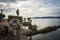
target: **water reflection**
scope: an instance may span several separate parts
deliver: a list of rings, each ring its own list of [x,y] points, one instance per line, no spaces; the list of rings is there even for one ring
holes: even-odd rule
[[[40,34],[33,36],[33,40],[60,40],[60,29],[55,30],[57,31],[53,31],[49,33],[45,34]]]
[[[33,23],[32,21],[32,24],[37,24],[39,26],[37,28],[38,30],[46,27],[47,26],[56,26],[60,25],[60,18],[58,19],[32,19]],[[33,36],[33,39],[31,40],[60,40],[60,29],[58,29],[56,30],[46,34],[40,34]]]

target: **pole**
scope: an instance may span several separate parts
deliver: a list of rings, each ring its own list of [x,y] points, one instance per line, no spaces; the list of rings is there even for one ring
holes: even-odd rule
[[[2,12],[3,10],[1,8],[1,22],[2,20],[2,15],[3,17]]]

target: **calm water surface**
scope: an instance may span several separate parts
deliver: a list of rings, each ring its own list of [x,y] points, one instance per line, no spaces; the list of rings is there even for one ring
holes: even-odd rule
[[[39,26],[37,28],[38,30],[47,26],[56,26],[60,25],[60,18],[56,18],[50,19],[46,18],[48,19],[32,19],[32,24],[35,24]]]
[[[56,26],[60,25],[60,18],[57,18],[53,19],[32,19],[32,24],[37,24],[39,26],[37,28],[38,30],[46,27],[47,26]],[[60,40],[60,29],[58,29],[56,30],[46,34],[39,34],[32,37],[33,40]]]

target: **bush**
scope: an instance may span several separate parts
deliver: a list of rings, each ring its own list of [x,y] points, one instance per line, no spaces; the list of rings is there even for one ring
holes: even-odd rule
[[[31,28],[31,30],[35,31],[36,29],[37,31],[37,25],[32,25]]]
[[[32,18],[28,17],[27,20],[30,20]]]
[[[21,23],[25,26],[29,26],[30,25],[29,22],[23,22]]]
[[[21,23],[22,21],[22,16],[13,16],[9,15],[8,18],[8,22],[13,19],[15,18],[20,20]]]

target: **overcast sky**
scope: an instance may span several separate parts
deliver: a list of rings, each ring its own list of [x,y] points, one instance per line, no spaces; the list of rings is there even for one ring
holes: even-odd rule
[[[23,17],[28,17],[41,16],[60,16],[60,0],[0,0],[0,9],[4,9],[3,12],[6,16],[11,15],[16,15],[16,11],[15,13],[16,9],[20,9],[19,12],[20,10],[20,15],[25,16]]]

